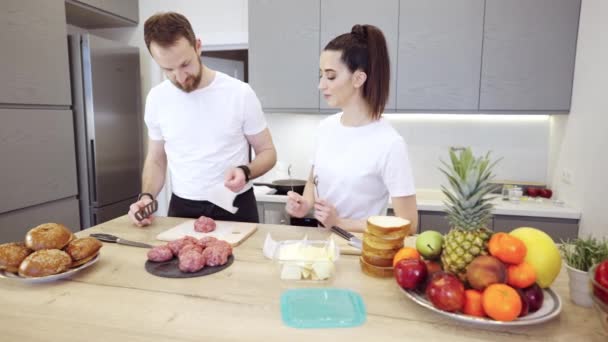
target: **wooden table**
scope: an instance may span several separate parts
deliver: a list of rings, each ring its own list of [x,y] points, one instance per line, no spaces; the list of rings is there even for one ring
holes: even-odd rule
[[[317,229],[271,225],[260,225],[257,232],[234,250],[236,260],[227,270],[208,276],[184,279],[170,279],[153,276],[145,271],[146,249],[104,243],[99,262],[68,279],[42,284],[25,284],[14,280],[0,279],[0,340],[5,341],[222,341],[226,340],[307,341],[322,338],[328,341],[362,340],[367,341],[536,341],[540,340],[576,342],[607,341],[608,335],[602,333],[595,311],[573,305],[569,298],[566,272],[562,271],[553,287],[563,299],[563,311],[558,318],[540,325],[520,328],[484,330],[457,322],[417,305],[402,294],[393,279],[374,279],[361,273],[357,256],[342,256],[337,263],[337,275],[329,286],[352,289],[362,295],[367,309],[367,322],[357,328],[311,330],[290,328],[282,324],[279,305],[280,294],[291,285],[279,280],[276,266],[262,255],[261,248],[266,234],[270,231],[275,239],[299,238],[306,232],[312,239],[324,233]],[[157,218],[151,227],[137,228],[131,225],[125,216],[78,233],[82,236],[95,232],[112,233],[128,239],[156,244],[163,243],[154,239],[158,233],[183,221],[176,218]]]

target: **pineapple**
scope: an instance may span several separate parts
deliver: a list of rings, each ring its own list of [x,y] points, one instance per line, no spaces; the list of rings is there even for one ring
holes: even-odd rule
[[[484,157],[475,158],[470,148],[465,148],[458,157],[454,151],[450,149],[451,166],[442,161],[445,168],[439,168],[448,178],[451,188],[440,187],[446,198],[445,202],[447,217],[451,230],[445,235],[441,259],[444,270],[459,276],[461,280],[465,281],[466,268],[478,255],[488,255],[487,244],[493,232],[486,227],[492,216],[493,204],[489,202],[492,198],[487,195],[493,191],[496,185],[489,183],[493,177],[492,169],[498,161],[490,164],[489,153]]]

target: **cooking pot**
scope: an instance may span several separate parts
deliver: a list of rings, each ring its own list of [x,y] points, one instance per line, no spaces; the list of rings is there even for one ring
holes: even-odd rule
[[[279,179],[281,180],[276,180],[271,183],[253,183],[253,185],[262,186],[267,186],[277,190],[276,195],[286,195],[288,191],[293,191],[301,195],[303,194],[304,188],[306,184],[306,180],[292,179]]]

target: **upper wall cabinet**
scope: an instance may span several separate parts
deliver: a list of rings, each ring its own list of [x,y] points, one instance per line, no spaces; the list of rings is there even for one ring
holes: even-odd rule
[[[0,6],[0,20],[3,24],[3,28],[0,32],[0,61],[0,104],[17,104],[60,105],[67,106],[71,104],[67,39],[64,4],[64,0],[50,0],[46,1],[32,0],[4,0]]]
[[[486,0],[485,22],[480,102],[480,110],[520,110],[569,111],[570,105],[580,7],[580,0]]]
[[[264,109],[272,111],[281,111],[286,109],[308,111],[312,110],[318,111],[319,105],[318,78],[320,10],[320,0],[257,0],[248,2],[249,9],[249,81],[260,100]]]
[[[329,41],[341,34],[350,32],[352,27],[356,24],[368,24],[376,26],[382,30],[385,36],[387,42],[389,54],[389,58],[391,62],[390,87],[389,99],[386,105],[386,110],[394,110],[396,107],[396,98],[395,93],[397,81],[396,82],[397,49],[399,22],[399,0],[378,0],[374,1],[364,0],[321,0],[321,23],[320,50],[322,51]],[[321,98],[320,105],[320,109],[329,109],[326,100]]]
[[[130,26],[137,26],[139,19],[139,0],[66,0],[65,8],[68,23],[76,26],[90,29],[119,27]]]
[[[397,79],[397,110],[459,110],[476,111],[478,107],[482,43],[484,0],[463,0],[455,1],[433,0],[401,0],[399,14],[398,74]]]
[[[348,32],[354,24],[372,24],[381,28],[386,36],[391,60],[391,94],[385,110],[403,112],[561,113],[569,111],[573,77],[580,6],[581,0],[383,0],[379,1],[359,0],[329,0],[301,1],[260,0],[249,2],[249,38],[250,80],[265,109],[271,111],[302,111],[323,112],[327,108],[324,100],[319,99],[317,74],[319,53],[329,40],[340,34]]]

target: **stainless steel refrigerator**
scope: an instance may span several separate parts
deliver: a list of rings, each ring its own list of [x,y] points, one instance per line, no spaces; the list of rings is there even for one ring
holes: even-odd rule
[[[68,34],[76,144],[81,225],[83,229],[109,220],[127,213],[129,205],[134,202],[141,189],[141,166],[143,162],[142,147],[142,125],[139,66],[139,48],[81,33]]]

